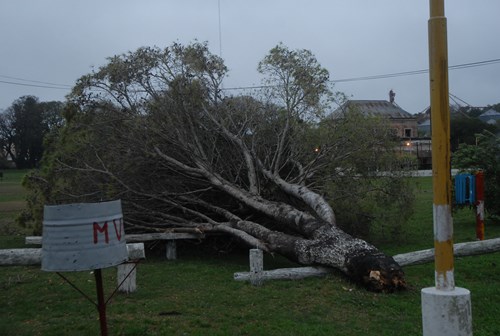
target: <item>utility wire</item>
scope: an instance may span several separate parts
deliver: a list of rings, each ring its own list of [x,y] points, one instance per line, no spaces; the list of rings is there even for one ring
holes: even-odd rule
[[[423,70],[418,70],[385,74],[348,78],[335,80],[331,80],[332,83],[350,82],[368,80],[373,80],[405,76],[416,75],[428,73],[429,69],[421,69]],[[0,80],[1,83],[12,85],[35,87],[51,89],[67,90],[72,88],[72,86],[64,84],[58,84],[47,82],[26,79],[2,75],[0,77],[33,83],[40,83],[38,84],[31,84]],[[488,60],[468,63],[450,66],[449,66],[448,70],[452,70],[491,65],[500,63],[500,58]],[[236,90],[259,89],[273,87],[269,85],[258,85],[256,86],[246,86],[227,88],[222,89],[224,90]]]
[[[421,69],[423,70],[418,70],[403,72],[394,73],[379,75],[358,77],[352,78],[343,79],[335,80],[331,81],[335,83],[356,81],[380,79],[387,78],[405,76],[423,74],[428,73],[429,69]],[[482,61],[462,64],[451,66],[447,69],[452,70],[461,69],[473,67],[483,66],[493,64],[500,63],[500,59],[491,59],[493,60]]]
[[[40,85],[36,84],[20,83],[15,82],[7,81],[0,80],[0,83],[9,84],[9,85],[26,86],[31,87],[46,88],[51,89],[68,90],[72,87],[69,86],[64,87],[56,86]]]
[[[335,83],[349,82],[369,80],[385,79],[386,78],[398,77],[414,75],[424,74],[428,73],[429,69],[421,69],[423,70],[418,70],[385,74],[349,78],[334,80],[329,81]],[[495,59],[468,63],[467,63],[450,66],[447,68],[450,70],[454,70],[475,67],[490,65],[500,63],[500,58]],[[271,86],[265,86],[262,85],[258,86],[251,86],[239,87],[227,88],[224,90],[234,90],[257,89],[266,88]]]
[[[71,86],[66,84],[60,84],[48,82],[33,80],[26,79],[15,77],[3,75],[0,75],[0,77],[14,80],[19,81],[35,83],[41,84],[45,84],[51,86],[64,87],[71,88]]]
[[[457,105],[461,105],[459,104],[454,100],[456,99],[467,105],[468,106],[472,108],[473,106],[462,99],[451,93],[449,93],[450,97],[455,98],[455,99],[453,99]]]

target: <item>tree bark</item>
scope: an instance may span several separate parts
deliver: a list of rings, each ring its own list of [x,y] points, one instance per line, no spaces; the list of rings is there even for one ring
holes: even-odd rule
[[[261,281],[286,279],[289,280],[296,280],[311,277],[317,277],[324,276],[333,272],[331,268],[321,267],[317,267],[307,267],[285,268],[263,271],[260,275]],[[252,276],[251,272],[238,272],[234,274],[234,280],[239,281],[250,281]]]
[[[403,270],[392,257],[387,256],[365,241],[351,236],[334,226],[324,223],[318,223],[319,227],[307,238],[300,238],[279,232],[261,228],[252,227],[252,223],[242,222],[235,223],[237,227],[263,240],[268,250],[278,253],[303,265],[318,265],[336,268],[346,274],[350,279],[372,291],[383,292],[390,292],[406,288]]]

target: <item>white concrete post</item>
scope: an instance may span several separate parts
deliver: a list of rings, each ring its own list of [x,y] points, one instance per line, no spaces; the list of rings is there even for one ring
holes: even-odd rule
[[[451,291],[445,291],[432,287],[422,289],[421,293],[423,328],[423,336],[468,336],[472,335],[472,320],[470,291],[464,288],[456,287]]]
[[[174,240],[167,240],[166,243],[166,259],[169,260],[175,260],[177,259],[176,248],[176,241]]]
[[[263,251],[259,249],[250,249],[249,255],[250,271],[250,283],[255,286],[260,286],[263,282],[262,274],[263,276]]]
[[[118,291],[123,293],[127,293],[127,294],[135,292],[137,290],[136,281],[136,263],[124,263],[117,266],[117,285],[119,285]]]

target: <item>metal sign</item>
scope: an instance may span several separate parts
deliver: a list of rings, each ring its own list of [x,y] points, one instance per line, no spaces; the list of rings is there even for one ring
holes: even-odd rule
[[[50,206],[44,206],[44,213],[42,247],[42,270],[47,271],[60,272],[93,270],[115,266],[122,263],[128,259],[125,239],[121,201],[117,200],[108,202],[71,204]]]

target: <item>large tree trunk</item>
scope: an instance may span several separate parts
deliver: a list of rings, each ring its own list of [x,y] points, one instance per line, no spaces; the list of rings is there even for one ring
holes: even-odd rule
[[[299,238],[275,231],[265,229],[253,223],[241,221],[234,224],[238,229],[247,232],[265,242],[265,246],[256,246],[271,252],[275,252],[304,265],[319,265],[332,267],[341,271],[351,279],[370,290],[388,292],[406,288],[403,269],[396,263],[392,257],[387,256],[365,241],[351,236],[336,227],[324,222],[316,222],[318,228],[314,230],[308,238]]]

